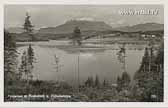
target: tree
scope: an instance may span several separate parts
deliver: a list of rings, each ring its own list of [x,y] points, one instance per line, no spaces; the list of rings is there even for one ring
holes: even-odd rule
[[[122,80],[119,75],[117,78],[117,88],[119,92],[121,89],[122,84]]]
[[[35,61],[34,52],[32,46],[31,48],[31,44],[29,44],[29,46],[27,50],[28,56],[28,62],[31,66],[31,68],[33,68],[33,64]]]
[[[81,32],[79,28],[80,27],[75,27],[74,31],[73,32],[73,38],[72,36],[73,40],[73,44],[81,45]]]
[[[29,83],[32,79],[33,77],[32,72],[34,67],[33,64],[35,61],[34,52],[32,47],[31,46],[30,44],[27,50],[28,51],[24,51],[21,58],[21,64],[19,70],[20,75],[23,75],[24,73],[27,84],[26,85],[27,91],[27,95],[29,92],[29,85],[30,87]]]
[[[109,85],[107,80],[104,79],[103,84],[104,87],[107,87]]]
[[[33,27],[34,27],[31,22],[30,20],[30,16],[27,12],[26,15],[25,21],[23,26],[26,33],[30,36],[31,36],[31,39],[34,40],[35,40],[35,37],[33,35]]]
[[[85,86],[91,87],[95,86],[94,85],[93,77],[88,77],[88,78],[85,83]]]
[[[163,63],[164,65],[164,47],[163,43],[162,43],[158,51],[157,56],[155,60],[156,65],[157,64],[160,64],[162,68],[164,67]]]
[[[21,58],[21,64],[19,69],[20,73],[21,76],[23,72],[24,73],[26,77],[27,81],[28,80],[31,78],[32,72],[33,66],[34,68],[33,64],[35,61],[34,52],[31,46],[30,44],[27,50],[28,51],[24,51]]]
[[[142,60],[141,65],[137,72],[135,73],[134,78],[140,87],[144,87],[144,83],[147,81],[149,74],[149,57],[150,59],[149,53],[147,48],[145,48],[144,56],[143,56]]]
[[[100,85],[99,79],[98,75],[96,75],[95,82],[95,87],[99,87]]]
[[[24,26],[24,30],[29,34],[30,33],[32,33],[33,29],[33,25],[31,24],[30,17],[28,13],[26,13],[26,15],[25,22],[23,26]]]
[[[130,75],[126,72],[123,72],[121,78],[119,75],[117,78],[117,85],[118,87],[117,88],[119,91],[123,89],[128,89],[129,87],[129,85],[131,81]]]
[[[164,92],[163,94],[164,88],[164,46],[162,42],[161,44],[157,54],[155,61],[155,63],[157,67],[156,74],[155,72],[155,77],[154,78],[157,83],[156,84],[156,89],[155,94],[157,95],[158,99],[158,101],[163,101],[163,96]]]
[[[121,44],[123,45],[121,46],[119,51],[117,52],[119,63],[120,61],[121,65],[122,72],[126,72],[126,59],[125,61],[126,55],[126,51],[125,44]]]
[[[126,72],[123,72],[121,82],[122,80],[122,83],[124,87],[128,87],[131,81],[130,75]]]
[[[15,79],[16,81],[17,75],[16,71],[17,67],[17,55],[16,46],[15,37],[10,34],[9,32],[5,31],[4,34],[4,75],[5,91],[5,99],[6,101],[7,96],[9,93],[9,89],[8,89],[10,85],[10,84],[14,83]]]
[[[142,93],[140,97],[138,99],[141,101],[163,101],[163,56],[163,47],[162,45],[158,51],[158,53],[155,57],[152,50],[154,49],[150,48],[152,49],[145,49],[144,57],[142,58],[142,62],[140,68],[135,74],[134,78],[135,82],[137,82],[136,86],[138,86],[137,89],[137,91],[140,90],[142,91]]]

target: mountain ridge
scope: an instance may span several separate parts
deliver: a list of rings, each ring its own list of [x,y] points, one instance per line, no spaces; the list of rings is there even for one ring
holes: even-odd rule
[[[82,32],[87,31],[96,31],[94,32],[99,31],[115,31],[128,32],[149,31],[155,31],[164,30],[164,24],[154,23],[150,23],[138,24],[130,26],[125,26],[114,28],[113,28],[109,25],[102,21],[82,21],[84,20],[80,21],[72,20],[71,21],[67,21],[67,22],[61,25],[55,26],[57,27],[52,27],[40,28],[39,30],[35,30],[34,34],[35,33],[44,34],[63,34],[72,33],[75,27],[78,26]],[[23,28],[19,27],[13,27],[6,29],[11,33],[20,33],[24,32]]]
[[[96,31],[111,30],[112,28],[111,26],[102,21],[93,21],[77,20],[70,20],[72,21],[67,21],[67,22],[61,25],[54,27],[40,28],[39,33],[50,33],[57,34],[68,33],[72,33],[74,28],[77,26],[79,27],[81,31],[95,30]]]
[[[116,30],[126,32],[134,32],[143,31],[141,32],[150,31],[155,31],[164,30],[164,24],[154,23],[145,23],[141,24],[138,24],[130,26],[126,26],[115,28],[113,29]]]

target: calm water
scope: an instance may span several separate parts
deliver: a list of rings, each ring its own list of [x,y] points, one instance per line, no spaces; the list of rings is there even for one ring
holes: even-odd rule
[[[34,79],[49,80],[53,80],[66,81],[72,84],[76,84],[77,83],[78,61],[78,55],[79,57],[79,69],[80,83],[82,83],[89,77],[87,76],[91,76],[95,77],[97,74],[102,82],[105,78],[106,79],[112,83],[115,83],[117,76],[122,74],[121,64],[118,59],[117,55],[118,49],[120,45],[119,44],[107,45],[92,45],[92,47],[87,47],[91,45],[87,45],[83,47],[74,47],[74,46],[59,42],[51,43],[53,42],[37,42],[35,43],[31,43],[34,50],[36,60],[33,71]],[[136,72],[140,65],[142,57],[144,53],[144,49],[145,45],[126,45],[126,69],[129,74],[130,74],[132,78],[135,72]],[[20,58],[23,51],[27,50],[29,44],[21,43],[20,47],[18,47],[18,51],[20,54],[18,58],[18,59],[20,63]],[[56,72],[55,55],[60,58],[59,59],[59,72]]]

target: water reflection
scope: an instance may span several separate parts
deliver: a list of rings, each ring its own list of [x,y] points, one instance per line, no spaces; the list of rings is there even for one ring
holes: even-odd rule
[[[80,77],[80,82],[83,83],[88,77],[89,76],[93,76],[94,78],[97,74],[102,82],[105,79],[113,83],[115,83],[117,76],[122,74],[122,72],[121,67],[116,54],[117,54],[119,45],[112,45],[104,48],[102,47],[74,47],[70,46],[66,47],[65,45],[59,46],[44,45],[34,44],[33,48],[35,53],[35,56],[37,60],[37,64],[36,62],[35,65],[33,72],[35,80],[37,78],[43,80],[61,80],[69,82],[71,84],[77,84],[78,78],[77,80],[78,64],[78,56],[79,54],[80,61],[79,65]],[[139,67],[144,51],[144,46],[134,46],[128,45],[130,46],[126,46],[126,59],[125,57],[126,63],[126,70],[131,76],[131,78]],[[59,64],[62,65],[59,69],[57,73],[56,71],[55,64],[55,55],[60,58],[59,59]],[[22,53],[28,46],[27,45],[18,47],[18,51],[22,54]],[[142,50],[129,50],[131,49],[135,49],[139,48]],[[20,61],[20,56],[18,58]]]

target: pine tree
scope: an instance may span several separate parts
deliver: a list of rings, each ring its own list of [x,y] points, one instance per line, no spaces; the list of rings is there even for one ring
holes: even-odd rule
[[[163,47],[161,47],[158,51],[158,53],[156,57],[155,57],[153,53],[153,49],[147,49],[146,47],[144,57],[142,58],[142,62],[140,67],[138,71],[135,74],[134,78],[137,83],[138,86],[137,91],[138,89],[142,91],[141,97],[139,98],[141,102],[142,101],[163,101]],[[154,99],[152,98],[155,97]]]
[[[85,86],[91,87],[95,86],[94,85],[93,77],[88,77],[88,78],[85,83]]]
[[[27,50],[28,51],[24,51],[21,58],[21,64],[19,70],[20,75],[24,75],[22,74],[26,75],[23,77],[25,78],[27,83],[26,85],[27,91],[27,95],[29,92],[29,85],[30,87],[29,83],[33,78],[33,73],[32,75],[33,67],[34,67],[33,64],[35,61],[34,52],[32,47],[31,46],[30,44]]]
[[[31,24],[30,17],[28,13],[26,13],[26,15],[25,22],[23,26],[24,26],[24,30],[29,34],[30,33],[32,33],[33,29],[33,25]]]
[[[119,75],[117,78],[117,88],[119,92],[121,89],[122,84],[122,80]]]
[[[35,61],[34,52],[32,46],[31,48],[31,44],[29,44],[29,46],[27,50],[28,56],[28,62],[32,67],[30,68],[33,68],[33,64]]]
[[[162,43],[161,46],[158,51],[157,56],[155,60],[156,65],[157,64],[160,64],[163,69],[164,64],[163,66],[164,62],[164,45]]]
[[[155,61],[157,68],[155,75],[155,81],[157,81],[156,86],[155,84],[156,88],[157,86],[155,94],[157,95],[158,99],[158,101],[163,101],[164,87],[164,46],[162,42],[160,49],[158,51]]]
[[[34,52],[30,44],[27,50],[28,51],[24,51],[21,58],[21,64],[19,69],[20,71],[20,75],[22,75],[24,73],[26,77],[27,80],[29,80],[32,74],[32,70],[34,66],[33,65],[34,61],[35,62]]]
[[[14,83],[14,79],[15,81],[17,77],[17,70],[16,72],[17,66],[17,56],[16,45],[15,38],[14,36],[10,36],[12,35],[6,31],[4,33],[4,74],[5,90],[5,100],[7,97],[8,93],[9,89],[8,91],[9,82],[10,82]]]
[[[145,48],[144,56],[143,56],[142,60],[141,65],[138,71],[135,73],[134,78],[138,84],[139,86],[143,87],[145,82],[147,81],[149,74],[150,76],[149,71],[149,67],[148,69],[149,65],[149,57],[150,59],[149,53],[147,48]]]
[[[127,72],[123,72],[121,78],[119,75],[117,78],[117,87],[118,91],[122,90],[123,89],[128,89],[131,81],[131,77],[130,76]]]
[[[73,32],[73,44],[76,44],[77,42],[77,45],[81,45],[81,32],[79,28],[77,27],[76,26]]]
[[[27,79],[25,80],[28,80],[28,60],[26,51],[24,51],[21,58],[21,62],[19,70],[19,73],[21,79],[23,75],[25,75],[23,76]]]
[[[95,87],[99,87],[100,85],[99,79],[98,75],[96,75],[95,82]]]
[[[31,22],[30,19],[30,17],[28,13],[26,13],[26,16],[25,21],[23,26],[25,31],[28,35],[29,36],[30,36],[32,41],[36,39],[35,38],[33,34],[33,27],[34,27]]]
[[[128,87],[131,81],[130,75],[126,72],[123,72],[121,79],[122,83],[124,87]]]
[[[104,88],[105,87],[109,86],[108,81],[104,79],[103,84]]]

